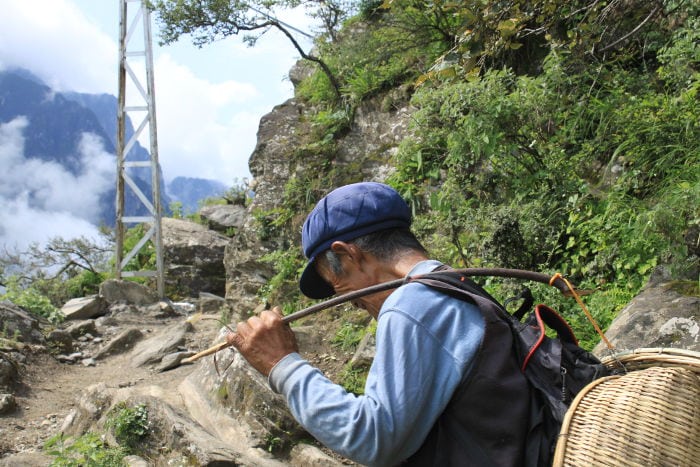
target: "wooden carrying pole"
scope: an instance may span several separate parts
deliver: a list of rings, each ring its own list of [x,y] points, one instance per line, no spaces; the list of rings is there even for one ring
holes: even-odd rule
[[[282,318],[283,322],[290,323],[306,316],[364,296],[395,288],[420,278],[428,278],[432,275],[447,272],[441,271],[437,273],[429,273],[386,282],[341,295],[305,308]],[[508,277],[534,281],[554,286],[564,294],[569,294],[571,290],[563,279],[558,278],[552,282],[552,276],[541,273],[516,269],[496,268],[467,268],[465,269],[456,269],[447,271],[456,272],[470,277],[484,276]],[[181,363],[189,363],[222,350],[230,346],[226,341],[215,345],[190,357],[183,359]]]

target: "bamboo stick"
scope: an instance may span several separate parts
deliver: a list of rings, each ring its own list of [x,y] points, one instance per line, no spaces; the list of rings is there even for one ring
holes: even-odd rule
[[[282,318],[283,323],[290,323],[308,315],[368,295],[395,288],[419,278],[428,278],[434,273],[428,273],[420,275],[413,276],[386,282],[341,295],[305,308]],[[549,284],[552,276],[536,272],[516,269],[496,268],[468,268],[464,269],[448,270],[452,272],[458,272],[467,276],[484,276],[511,277]],[[226,341],[213,346],[181,361],[181,363],[191,363],[205,356],[213,354],[230,346]],[[562,278],[558,278],[551,284],[566,295],[570,293],[570,289]],[[441,271],[434,274],[443,273],[446,271]]]

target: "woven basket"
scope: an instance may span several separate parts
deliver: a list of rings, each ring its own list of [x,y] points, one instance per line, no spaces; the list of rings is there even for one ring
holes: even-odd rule
[[[700,353],[675,349],[642,349],[602,359],[606,365],[617,370],[624,366],[627,374],[602,378],[591,383],[582,390],[572,403],[564,419],[553,462],[553,466],[700,466]]]

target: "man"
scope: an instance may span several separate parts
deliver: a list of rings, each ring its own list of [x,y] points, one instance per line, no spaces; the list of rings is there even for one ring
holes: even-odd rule
[[[419,283],[407,283],[400,288],[359,298],[352,302],[377,319],[376,354],[368,375],[364,395],[355,396],[329,380],[299,355],[293,332],[281,320],[279,309],[268,310],[237,325],[237,332],[226,337],[256,369],[267,376],[272,389],[284,396],[294,417],[320,442],[351,460],[368,465],[519,465],[523,463],[529,406],[528,387],[512,355],[510,330],[480,311],[475,305]],[[300,290],[307,296],[318,299],[361,289],[375,284],[429,272],[441,266],[439,261],[430,260],[424,248],[410,231],[411,211],[399,194],[387,185],[367,182],[337,188],[320,201],[306,219],[302,234],[302,247],[309,262],[300,279]]]

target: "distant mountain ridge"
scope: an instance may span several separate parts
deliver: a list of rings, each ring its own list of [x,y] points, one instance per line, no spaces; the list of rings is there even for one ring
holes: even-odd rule
[[[59,164],[74,176],[84,172],[86,161],[81,158],[79,145],[85,133],[93,134],[101,140],[105,152],[114,155],[116,151],[117,121],[117,98],[109,94],[91,94],[72,92],[56,92],[29,71],[22,69],[0,70],[0,124],[8,123],[19,117],[25,117],[27,122],[23,131],[24,141],[24,157]],[[196,211],[199,200],[222,193],[226,188],[218,181],[185,177],[178,177],[167,187],[161,172],[161,199],[163,210],[167,214],[171,200],[178,200],[189,213]],[[116,218],[116,160],[114,166],[114,188],[98,194],[100,207],[99,219],[89,219],[97,225],[114,226]],[[139,187],[146,193],[150,193],[150,170],[141,168],[130,172]],[[131,190],[126,189],[126,212],[130,214],[144,214],[145,210]],[[150,156],[147,149],[136,142],[129,155],[129,160],[148,160]],[[135,132],[131,121],[127,119],[126,125],[127,139]]]
[[[223,195],[227,188],[223,183],[213,180],[189,177],[176,177],[167,185],[167,192],[172,200],[182,203],[183,213],[193,213],[198,210],[200,201],[210,197],[219,196]]]

